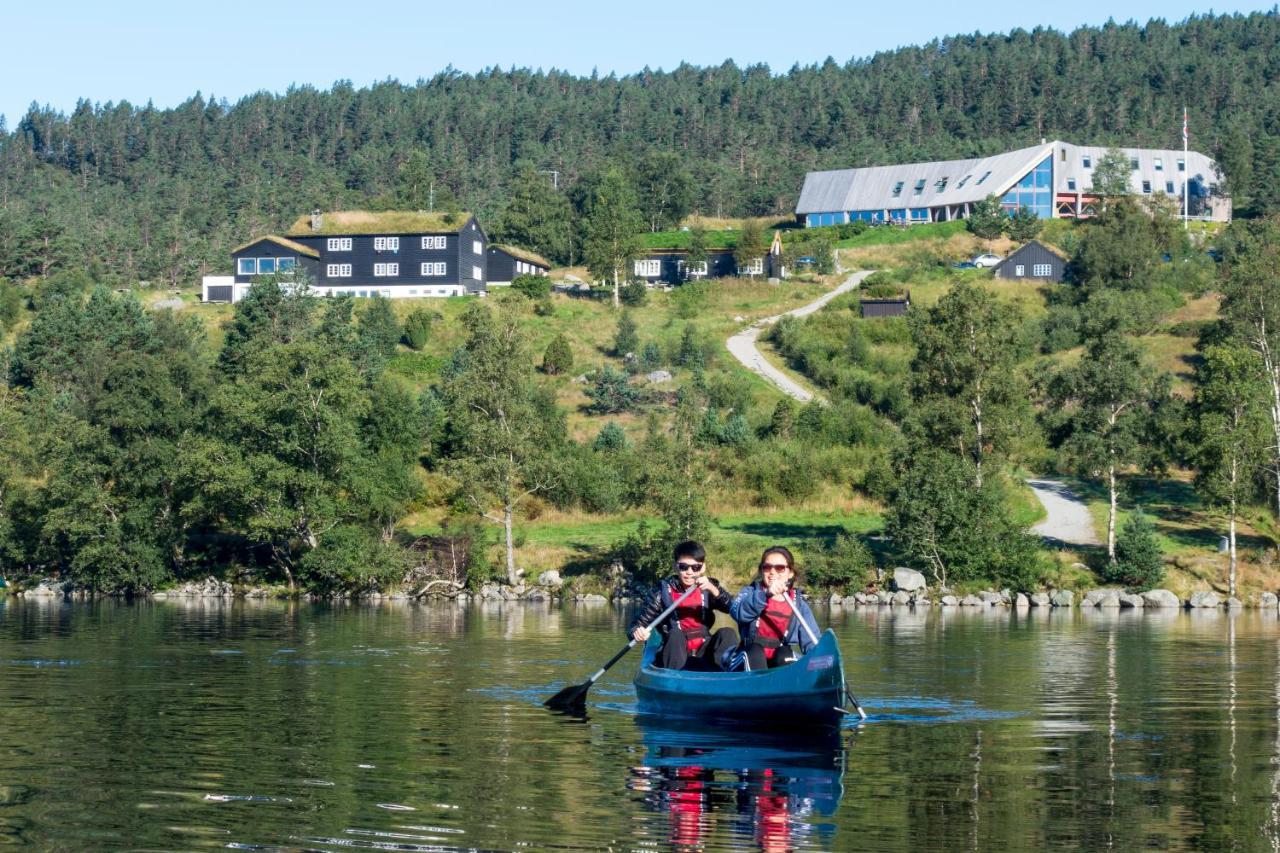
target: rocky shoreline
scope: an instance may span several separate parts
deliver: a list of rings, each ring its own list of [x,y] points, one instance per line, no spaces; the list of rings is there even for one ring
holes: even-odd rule
[[[1280,610],[1280,598],[1270,591],[1248,600],[1221,596],[1211,591],[1195,591],[1185,601],[1169,590],[1157,589],[1136,594],[1113,588],[1091,589],[1080,595],[1065,589],[1033,593],[985,590],[960,597],[945,590],[931,592],[922,573],[902,567],[895,569],[888,590],[811,596],[811,600],[835,607],[985,608],[998,607],[1020,610],[1083,607],[1144,610],[1149,609],[1235,610],[1247,607]],[[483,602],[563,602],[628,604],[646,598],[649,588],[618,586],[612,596],[568,590],[557,572],[543,572],[537,583],[512,586],[491,583],[471,592],[454,584],[421,589],[413,592],[372,590],[361,594],[328,595],[311,593],[291,594],[285,587],[264,585],[239,586],[211,577],[147,594],[150,600],[225,599],[257,600],[291,598],[309,601],[356,601],[360,602],[450,600],[460,603]],[[46,577],[28,585],[12,585],[7,591],[14,596],[35,599],[86,599],[94,596],[90,591],[75,588],[71,582]]]

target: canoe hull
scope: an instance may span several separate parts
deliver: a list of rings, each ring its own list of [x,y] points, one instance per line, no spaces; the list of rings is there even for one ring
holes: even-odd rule
[[[829,629],[821,637],[817,646],[795,663],[763,672],[737,673],[674,671],[653,667],[652,662],[661,641],[649,641],[635,683],[640,712],[646,714],[751,722],[793,722],[804,720],[836,725],[843,717],[845,683],[839,649],[834,635]]]

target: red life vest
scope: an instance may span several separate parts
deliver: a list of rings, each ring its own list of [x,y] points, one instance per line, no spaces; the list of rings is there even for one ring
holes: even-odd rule
[[[787,602],[770,597],[765,610],[758,618],[756,625],[755,643],[763,647],[766,659],[771,660],[779,647],[786,642],[793,612],[790,606]]]
[[[695,653],[706,641],[710,635],[702,620],[705,607],[703,601],[705,593],[700,591],[696,595],[692,595],[677,607],[675,615],[679,627],[686,637],[686,646],[689,653]],[[671,595],[673,599],[678,599],[686,590],[678,587],[678,583],[672,583],[671,588]]]

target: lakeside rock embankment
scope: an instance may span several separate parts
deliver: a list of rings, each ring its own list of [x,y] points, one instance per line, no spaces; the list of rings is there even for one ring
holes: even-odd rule
[[[930,590],[923,573],[901,566],[894,570],[887,589],[844,594],[813,593],[810,599],[836,607],[944,607],[971,608],[1000,607],[1013,609],[1056,608],[1235,610],[1247,607],[1280,610],[1280,597],[1270,591],[1246,600],[1224,596],[1212,591],[1196,591],[1185,599],[1164,588],[1134,594],[1118,588],[1098,588],[1079,593],[1064,589],[1027,593],[1004,590],[982,590],[960,596],[948,590]],[[651,590],[643,585],[617,585],[612,595],[572,590],[556,571],[543,572],[536,582],[512,586],[492,582],[470,591],[452,583],[414,591],[369,591],[364,593],[334,595],[306,593],[296,596],[304,600],[404,601],[411,600],[452,600],[462,603],[564,601],[625,604],[645,599]],[[145,595],[153,600],[214,599],[260,599],[293,597],[285,587],[269,585],[239,586],[211,577]],[[46,577],[26,584],[15,584],[7,590],[12,595],[34,599],[83,599],[92,597],[92,593],[67,581]]]

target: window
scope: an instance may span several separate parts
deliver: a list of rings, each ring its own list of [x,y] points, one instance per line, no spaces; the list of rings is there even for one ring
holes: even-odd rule
[[[1091,169],[1092,160],[1091,156],[1086,155],[1082,159],[1082,165],[1084,169]]]
[[[374,263],[374,277],[398,276],[398,263]]]
[[[425,236],[421,238],[421,249],[446,249],[446,236]]]
[[[678,268],[689,276],[692,277],[706,276],[708,273],[708,265],[706,261],[690,266],[682,259],[678,263]]]
[[[917,181],[913,188],[913,195],[921,195],[926,182],[926,180],[922,178]]]
[[[399,237],[374,237],[374,251],[398,252],[399,248]]]
[[[252,275],[256,274],[256,259],[252,258],[239,258],[237,266],[237,275]]]
[[[410,289],[409,291],[409,295],[412,296],[417,296],[418,294],[418,290],[416,289]]]
[[[1035,264],[1033,267],[1033,277],[1051,277],[1052,273],[1052,268],[1051,264]]]
[[[276,258],[257,258],[257,273],[261,275],[264,274],[271,274],[276,272]]]
[[[1025,277],[1025,265],[1019,264],[1015,266],[1015,277]]]
[[[473,240],[473,253],[478,255],[483,254],[483,247],[481,242],[477,240]]]
[[[291,257],[286,258],[277,258],[277,267],[280,272],[289,272],[293,271],[296,265],[296,259]]]
[[[446,275],[447,264],[443,262],[425,262],[420,264],[421,276],[441,276]]]
[[[1150,181],[1142,181],[1142,191],[1145,195],[1151,193],[1151,189],[1152,185]]]
[[[1166,193],[1170,195],[1174,194],[1174,181],[1166,181],[1165,188]]]
[[[754,259],[745,266],[739,268],[739,273],[743,273],[751,275],[758,275],[763,274],[763,257]]]
[[[956,189],[960,189],[964,187],[964,186],[973,175],[967,175],[961,179],[959,183],[956,185]]]
[[[976,183],[976,185],[980,185],[985,182],[986,179],[991,175],[991,171],[986,171]]]
[[[1136,157],[1131,157],[1130,162],[1131,170],[1135,171],[1139,170],[1139,159]]]
[[[949,180],[949,176],[944,176],[935,183],[935,192],[943,192],[946,188]]]
[[[658,277],[661,273],[661,261],[656,259],[649,260],[638,260],[634,262],[634,274],[638,277]]]
[[[347,277],[351,277],[352,273],[352,264],[328,264],[326,267],[326,276],[330,278]]]
[[[1181,172],[1185,172],[1186,168],[1186,164],[1185,159],[1181,158],[1177,158],[1177,171]]]
[[[1076,180],[1073,178],[1067,178],[1067,189],[1070,191],[1076,191]]]
[[[344,238],[329,238],[327,241],[327,251],[352,251],[352,238],[346,237]]]
[[[476,280],[483,280],[483,274],[481,268],[478,266],[473,266],[472,278]]]
[[[892,197],[896,197],[900,196],[904,183],[903,181],[899,181],[895,183],[892,193]]]
[[[1155,157],[1154,160],[1154,169],[1157,171],[1163,171],[1163,162],[1161,157]]]

